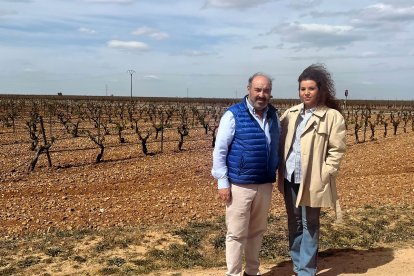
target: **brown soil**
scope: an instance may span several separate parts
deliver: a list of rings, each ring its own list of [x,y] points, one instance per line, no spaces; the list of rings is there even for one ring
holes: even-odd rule
[[[9,235],[37,231],[45,231],[52,228],[67,229],[90,227],[130,226],[162,224],[180,224],[195,220],[207,220],[223,215],[223,205],[216,197],[216,185],[210,174],[212,150],[207,140],[199,140],[197,144],[189,142],[185,144],[189,149],[182,152],[169,152],[152,156],[143,156],[137,147],[108,148],[105,154],[105,162],[98,164],[91,163],[98,150],[62,152],[52,153],[52,159],[58,168],[49,169],[46,165],[45,156],[41,156],[41,160],[35,171],[29,174],[23,172],[26,165],[23,161],[30,159],[32,153],[27,149],[27,144],[20,146],[9,145],[0,147],[0,165],[1,169],[0,192],[0,232]],[[349,135],[348,147],[338,179],[338,188],[343,209],[363,206],[367,204],[375,206],[389,204],[412,204],[414,196],[414,133],[401,134],[366,143],[354,144],[353,137]],[[277,214],[285,211],[279,194],[275,192],[272,211]],[[16,164],[22,164],[16,169]]]
[[[4,143],[0,148],[0,233],[2,237],[21,235],[28,233],[49,231],[55,229],[100,228],[115,226],[138,226],[142,225],[183,224],[196,220],[209,220],[223,215],[224,206],[216,197],[216,185],[210,174],[211,164],[211,152],[210,141],[206,139],[185,143],[183,152],[168,150],[164,153],[151,156],[143,156],[136,145],[122,147],[108,148],[104,157],[104,162],[97,164],[92,163],[98,150],[82,151],[61,151],[51,154],[55,166],[49,170],[43,155],[34,172],[29,174],[24,172],[33,153],[28,150],[28,145]],[[414,197],[414,135],[410,132],[355,145],[353,137],[349,135],[347,151],[338,180],[338,188],[343,210],[369,205],[373,206],[390,205],[412,205]],[[319,275],[334,275],[338,264],[342,262],[344,254],[348,256],[348,262],[356,262],[363,267],[356,271],[346,270],[347,275],[359,274],[376,275],[408,274],[403,270],[412,267],[407,255],[412,257],[413,249],[406,249],[393,253],[391,249],[363,252],[341,252],[334,254],[337,264],[328,257],[322,260],[322,269],[329,269]],[[283,213],[284,209],[281,196],[275,191],[271,213],[278,214]],[[285,268],[266,266],[267,275],[286,275],[277,271]],[[396,273],[377,272],[383,263],[388,263]],[[393,260],[398,258],[402,257],[402,263],[393,264]],[[199,275],[222,275],[222,268],[218,274],[205,274],[206,270]],[[371,259],[375,264],[370,266],[364,258]],[[187,275],[196,275],[196,271],[190,271]],[[1,137],[9,139],[4,132]],[[390,258],[381,262],[379,258]]]

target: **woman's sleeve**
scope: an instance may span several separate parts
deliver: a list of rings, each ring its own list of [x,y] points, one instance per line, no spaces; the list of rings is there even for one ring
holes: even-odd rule
[[[327,154],[325,162],[329,169],[329,174],[333,175],[337,175],[339,169],[340,163],[344,155],[346,148],[346,133],[345,122],[343,116],[339,112],[335,112],[333,118],[332,126],[330,134],[329,134],[327,150]]]
[[[288,121],[287,117],[289,110],[288,108],[280,118],[280,131],[281,135],[279,145],[279,155],[280,161],[277,174],[277,179],[278,189],[283,195],[284,193],[284,175],[285,167],[284,152],[284,148],[285,138],[287,130],[287,121]]]

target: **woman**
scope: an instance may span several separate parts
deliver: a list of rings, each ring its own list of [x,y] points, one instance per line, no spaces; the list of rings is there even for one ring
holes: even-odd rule
[[[279,168],[278,184],[279,190],[283,193],[288,217],[289,241],[290,252],[296,275],[316,275],[320,224],[320,213],[321,207],[335,207],[337,215],[341,215],[338,201],[335,180],[338,173],[340,162],[344,154],[346,146],[346,135],[345,124],[339,104],[335,98],[335,86],[330,74],[322,64],[313,64],[304,70],[298,79],[299,85],[299,96],[302,103],[286,110],[281,119],[282,128],[281,145],[281,155],[282,163]]]

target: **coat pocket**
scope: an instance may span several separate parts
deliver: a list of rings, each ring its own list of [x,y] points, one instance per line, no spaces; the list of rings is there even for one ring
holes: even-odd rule
[[[324,162],[323,162],[321,170],[321,180],[324,185],[329,184],[330,182],[331,176],[331,172],[330,174],[331,168]]]

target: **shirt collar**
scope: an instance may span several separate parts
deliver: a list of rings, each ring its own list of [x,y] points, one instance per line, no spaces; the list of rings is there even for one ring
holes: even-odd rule
[[[249,101],[248,97],[245,98],[247,106],[249,110],[252,114],[256,115],[256,112],[254,108]],[[267,106],[264,111],[263,114],[263,118],[265,118],[268,110],[270,108]]]
[[[307,110],[312,114],[315,112],[316,108],[315,106],[314,108],[311,108]],[[300,114],[305,115],[304,112],[304,107],[303,104],[300,110]]]

